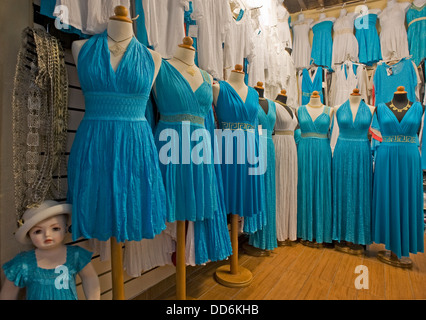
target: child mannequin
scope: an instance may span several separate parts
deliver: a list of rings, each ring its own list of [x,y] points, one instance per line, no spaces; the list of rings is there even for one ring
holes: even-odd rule
[[[78,246],[66,246],[63,241],[67,231],[67,224],[71,211],[71,204],[61,204],[51,200],[46,200],[38,207],[29,209],[24,213],[22,223],[15,235],[16,239],[23,244],[32,243],[36,248],[30,251],[20,253],[14,258],[3,265],[6,278],[0,294],[0,300],[17,300],[20,288],[27,287],[27,300],[77,300],[75,277],[77,273],[81,278],[86,300],[100,300],[100,294],[99,279],[90,261],[92,253]]]

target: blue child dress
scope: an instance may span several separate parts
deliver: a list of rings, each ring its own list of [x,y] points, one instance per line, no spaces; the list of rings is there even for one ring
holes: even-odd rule
[[[371,243],[371,219],[372,171],[372,158],[369,141],[367,136],[372,119],[372,115],[369,107],[361,100],[354,120],[349,100],[348,100],[340,106],[336,112],[337,121],[339,128],[339,134],[332,161],[333,211],[333,240],[342,241],[348,241],[356,244],[367,245]]]
[[[383,140],[377,149],[375,161],[375,168],[373,180],[372,229],[374,242],[385,244],[385,248],[391,251],[399,257],[408,257],[410,253],[423,252],[424,248],[423,182],[420,155],[417,142],[417,133],[420,126],[423,113],[423,106],[418,102],[414,102],[400,122],[389,107],[385,103],[378,104],[376,112],[377,118]]]
[[[222,130],[222,136],[217,136],[220,153],[218,159],[221,163],[226,209],[228,214],[232,213],[244,217],[252,217],[251,223],[245,223],[243,231],[251,233],[261,229],[266,222],[265,209],[265,188],[263,175],[266,164],[260,154],[258,127],[258,117],[259,97],[257,91],[249,86],[245,102],[227,81],[219,81],[220,89],[215,109],[219,126]]]
[[[260,230],[250,235],[249,240],[249,244],[257,248],[264,250],[274,250],[277,246],[276,214],[276,205],[275,160],[275,150],[274,143],[272,139],[272,132],[273,132],[276,120],[276,106],[274,102],[267,99],[268,105],[268,110],[266,113],[260,104],[259,106],[258,119],[259,123],[266,132],[266,136],[262,134],[260,137],[266,145],[267,151],[267,166],[265,174],[263,175],[265,182],[265,203],[266,225]],[[246,218],[243,223],[245,223],[250,218]]]
[[[358,42],[358,46],[359,50],[358,54],[359,58],[359,62],[371,66],[382,59],[380,41],[376,26],[377,20],[377,14],[369,13],[359,17],[355,19],[355,36]]]
[[[301,138],[298,145],[298,182],[297,197],[298,201],[297,210],[297,234],[302,240],[332,243],[332,196],[331,165],[332,157],[329,137],[330,115],[330,107],[324,106],[324,111],[313,121],[305,105],[301,105],[298,110],[298,116],[301,133]]]
[[[407,12],[406,17],[408,28],[407,32],[409,51],[412,58],[417,66],[419,65],[423,58],[426,58],[426,3],[421,7],[417,7],[413,3]]]
[[[151,128],[145,117],[145,110],[152,84],[155,66],[151,54],[135,37],[130,42],[116,71],[111,66],[106,31],[90,38],[83,46],[78,57],[78,73],[85,100],[85,115],[79,126],[72,146],[68,164],[68,200],[72,205],[72,236],[74,241],[80,237],[93,238],[104,241],[114,236],[118,242],[139,241],[145,238],[152,239],[165,228],[166,209],[165,204],[165,192],[158,163],[158,155],[154,142]]]
[[[46,269],[38,267],[35,250],[20,253],[11,260],[3,265],[6,278],[20,288],[26,288],[26,300],[78,300],[76,288],[76,276],[87,264],[91,262],[92,253],[78,246],[67,246],[66,260],[65,264],[59,267],[51,269]]]
[[[331,70],[332,59],[333,43],[332,36],[333,22],[328,20],[317,23],[312,28],[312,30],[314,35],[313,38],[311,53],[311,63],[315,63],[317,65],[326,67]]]

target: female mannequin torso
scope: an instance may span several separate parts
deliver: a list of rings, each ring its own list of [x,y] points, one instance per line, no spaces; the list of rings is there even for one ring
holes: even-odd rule
[[[248,92],[248,88],[244,81],[245,74],[241,71],[239,70],[242,70],[242,66],[238,65],[237,65],[235,70],[232,70],[230,75],[227,81],[239,95],[243,102],[246,101],[247,96]],[[215,83],[213,86],[213,93],[214,103],[216,106],[218,96],[219,96],[220,87],[219,83]]]

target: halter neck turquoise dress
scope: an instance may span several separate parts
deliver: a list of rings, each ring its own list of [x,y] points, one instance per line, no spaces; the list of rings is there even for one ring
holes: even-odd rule
[[[276,106],[274,102],[267,99],[268,105],[267,113],[259,104],[258,119],[259,123],[266,132],[266,136],[264,135],[260,136],[267,149],[267,168],[265,174],[263,175],[265,182],[265,204],[266,224],[262,229],[249,236],[249,244],[257,248],[264,250],[274,250],[277,246],[276,214],[276,199],[275,166],[275,148],[272,136],[276,120]],[[245,218],[243,223],[246,223],[249,218]]]
[[[219,148],[222,152],[218,160],[221,164],[226,208],[228,214],[235,214],[245,218],[252,217],[250,224],[244,224],[243,231],[249,233],[262,229],[266,222],[265,207],[265,187],[263,175],[266,171],[266,164],[259,145],[258,122],[259,95],[254,88],[249,87],[245,102],[230,84],[225,81],[219,81],[220,89],[215,109],[222,136],[218,138]]]
[[[316,24],[312,27],[313,35],[314,33],[311,52],[311,63],[314,63],[319,66],[324,66],[331,70],[332,59],[333,41],[332,37],[333,21],[326,20]]]
[[[331,165],[332,157],[329,137],[330,115],[330,107],[324,105],[324,111],[313,121],[305,105],[301,105],[298,110],[298,118],[301,131],[301,138],[298,145],[298,182],[297,197],[298,201],[297,212],[297,234],[302,240],[331,243],[332,241],[332,194]]]
[[[355,29],[355,34],[358,44],[359,52],[358,54],[360,62],[365,64],[371,66],[382,59],[380,41],[376,26],[377,22],[377,14],[369,13],[356,18],[354,23]]]
[[[418,66],[422,60],[422,59],[426,58],[426,3],[422,7],[418,7],[412,4],[406,14],[406,19],[408,27],[407,34],[409,49],[409,51],[415,64]]]
[[[339,135],[334,152],[332,162],[333,214],[333,240],[351,242],[355,244],[367,245],[372,242],[371,231],[372,174],[373,176],[372,163],[372,157],[368,135],[369,128],[372,121],[372,114],[369,107],[361,100],[354,121],[349,99],[340,106],[336,112],[336,116],[339,129]]]
[[[410,253],[424,252],[424,227],[423,204],[423,178],[420,154],[417,141],[417,134],[422,120],[423,108],[419,102],[414,102],[405,114],[400,123],[392,111],[386,104],[382,103],[377,106],[376,113],[377,118],[383,140],[377,149],[375,160],[375,166],[373,188],[372,223],[373,241],[377,243],[384,243],[386,249],[390,250],[399,257],[408,257]]]
[[[104,242],[114,236],[119,243],[128,240],[140,241],[145,238],[153,238],[165,228],[166,209],[165,192],[158,163],[158,155],[154,142],[151,128],[145,117],[146,106],[153,81],[155,64],[147,48],[134,38],[130,42],[115,72],[111,65],[106,31],[92,37],[83,45],[78,57],[78,73],[85,100],[85,114],[75,136],[68,161],[68,200],[72,205],[72,236],[74,241],[81,237],[95,238]]]
[[[156,82],[156,102],[160,115],[160,119],[156,127],[154,137],[159,154],[160,166],[166,192],[167,204],[167,220],[171,222],[188,220],[194,222],[195,264],[201,264],[211,261],[222,260],[232,254],[230,239],[227,224],[222,181],[219,168],[214,164],[214,153],[216,149],[214,137],[213,94],[209,75],[205,71],[200,70],[203,77],[203,83],[194,91],[181,73],[166,60],[163,60]]]

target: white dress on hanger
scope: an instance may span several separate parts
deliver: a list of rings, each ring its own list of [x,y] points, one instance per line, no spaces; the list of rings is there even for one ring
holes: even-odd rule
[[[297,240],[297,182],[298,178],[297,157],[297,149],[293,135],[283,134],[279,134],[278,131],[294,131],[297,126],[298,122],[294,112],[292,116],[284,106],[276,102],[276,113],[275,134],[272,138],[274,143],[276,156],[276,163],[275,167],[276,173],[276,217],[277,241],[284,241],[288,239],[292,241]]]
[[[395,3],[391,2],[378,16],[381,28],[380,37],[380,42],[383,60],[387,60],[400,59],[409,56],[407,33],[405,26],[405,19],[406,11],[410,5],[410,2]]]
[[[286,48],[292,48],[292,40],[290,30],[289,19],[290,15],[288,11],[283,5],[279,4],[277,8],[277,20],[278,36],[279,38]]]
[[[311,47],[309,39],[309,33],[313,19],[307,19],[302,22],[297,21],[294,23],[292,23],[293,35],[293,44],[292,55],[294,62],[296,68],[305,68],[310,65]]]
[[[336,20],[333,26],[334,34],[333,42],[332,61],[333,66],[337,63],[341,63],[346,60],[358,61],[358,43],[356,38],[354,34],[354,21],[357,15],[355,12],[347,13],[346,10],[342,9],[343,11],[340,16]]]

